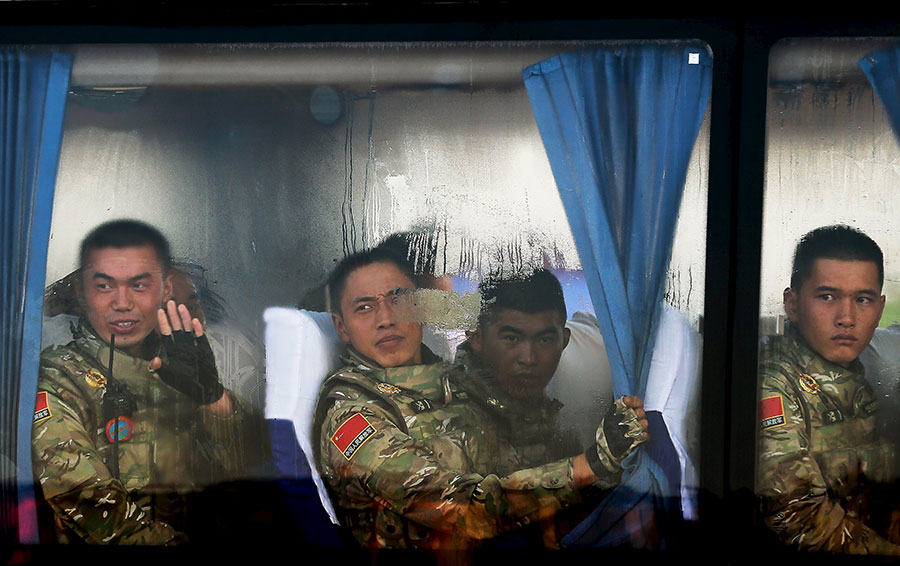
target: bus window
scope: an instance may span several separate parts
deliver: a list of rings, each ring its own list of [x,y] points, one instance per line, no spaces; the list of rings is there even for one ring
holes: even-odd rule
[[[898,140],[869,81],[857,63],[868,53],[884,48],[890,41],[870,38],[784,39],[774,46],[770,55],[767,107],[766,163],[761,278],[759,441],[757,485],[769,538],[777,531],[783,544],[837,552],[885,554],[900,550],[889,528],[892,499],[886,496],[896,480],[896,470],[877,453],[896,444],[897,386],[900,351],[897,286],[900,264],[894,226],[893,190],[899,178],[895,166]],[[826,528],[815,516],[826,509],[851,516],[867,504],[866,512]],[[869,543],[841,541],[836,534],[843,530],[848,533],[868,532]],[[799,511],[793,496],[801,492],[816,503]],[[883,254],[883,286],[872,240]],[[865,494],[857,488],[859,480],[868,482]],[[837,466],[836,457],[855,464]]]
[[[481,44],[345,44],[76,46],[48,253],[45,346],[66,344],[86,311],[76,288],[84,283],[79,267],[79,243],[93,228],[110,219],[133,218],[152,224],[168,237],[182,296],[200,308],[223,385],[250,408],[268,415],[276,401],[266,399],[266,308],[278,306],[325,312],[333,299],[323,289],[330,270],[347,255],[374,247],[395,233],[409,235],[408,258],[429,256],[430,274],[458,294],[473,293],[488,274],[546,267],[562,282],[569,324],[583,338],[567,347],[568,356],[602,343],[574,241],[522,79],[522,68],[557,54],[603,43],[509,43]],[[665,303],[696,349],[692,371],[698,374],[704,290],[709,118],[708,108],[690,161],[666,283]],[[569,407],[562,413],[582,438],[590,438],[612,398],[608,374],[575,382],[556,376],[548,391]],[[670,427],[685,463],[698,462],[697,411],[681,413]],[[451,362],[468,328],[431,324],[433,353]],[[279,475],[262,462],[240,479],[267,480]],[[678,471],[685,490],[696,486],[696,469]],[[686,402],[697,403],[697,380]],[[198,540],[231,531],[203,532]]]

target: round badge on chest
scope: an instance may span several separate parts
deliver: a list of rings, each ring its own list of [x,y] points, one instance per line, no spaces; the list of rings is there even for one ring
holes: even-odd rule
[[[106,386],[107,382],[106,377],[102,375],[99,371],[92,369],[85,373],[84,379],[86,383],[90,386],[94,388],[102,388]]]
[[[115,436],[117,431],[118,441],[123,442],[130,440],[133,435],[133,431],[134,427],[133,422],[128,416],[118,416],[118,429],[116,432],[114,429],[116,425],[116,418],[110,419],[106,425],[105,430],[107,439],[111,443],[115,442]]]
[[[799,381],[800,387],[806,392],[812,394],[818,394],[820,390],[820,386],[815,379],[811,376],[807,374],[800,374]]]

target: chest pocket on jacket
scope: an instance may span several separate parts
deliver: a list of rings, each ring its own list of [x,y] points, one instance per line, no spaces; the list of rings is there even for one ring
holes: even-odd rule
[[[869,481],[882,481],[889,473],[893,456],[891,447],[877,439],[876,422],[877,403],[865,388],[860,387],[855,393],[848,406],[838,407],[844,419],[833,423],[828,420],[826,410],[836,407],[836,403],[821,403],[813,405],[814,418],[817,411],[822,420],[812,419],[811,449],[831,491],[838,496],[857,490],[864,475]]]
[[[143,489],[151,483],[153,454],[152,444],[145,442],[126,441],[118,444],[119,468],[119,478],[127,490]],[[103,462],[109,465],[113,455],[113,446],[109,444],[99,449]]]

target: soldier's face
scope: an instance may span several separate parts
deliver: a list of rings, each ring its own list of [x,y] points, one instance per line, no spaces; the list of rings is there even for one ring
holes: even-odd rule
[[[540,397],[556,370],[563,350],[569,342],[570,332],[564,325],[564,321],[559,313],[553,310],[530,313],[509,309],[498,309],[489,323],[478,329],[470,337],[470,344],[473,350],[490,369],[497,382],[507,393],[516,398]]]
[[[356,350],[385,368],[421,363],[422,327],[419,323],[399,320],[395,311],[395,294],[398,289],[415,290],[415,284],[399,269],[390,262],[378,262],[354,270],[348,277],[340,303],[341,314],[332,313],[333,321],[339,337],[346,343],[352,344]]]
[[[878,279],[878,268],[874,262],[862,261],[848,261],[820,258],[815,261],[810,277],[803,282],[799,290],[787,288],[784,293],[785,310],[789,319],[811,348],[827,360],[845,367],[855,360],[870,341],[881,317],[885,302]]]
[[[163,271],[155,250],[151,245],[140,246],[119,248],[111,247],[94,249],[88,253],[82,273],[82,289],[88,320],[100,338],[108,344],[112,334],[116,334],[116,347],[133,355],[139,355],[142,340],[157,328],[157,310],[172,295],[171,282],[163,276]]]

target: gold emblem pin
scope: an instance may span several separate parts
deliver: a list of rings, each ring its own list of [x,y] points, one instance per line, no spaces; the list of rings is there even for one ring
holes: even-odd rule
[[[377,389],[381,392],[388,395],[392,395],[396,394],[401,393],[401,389],[398,387],[388,383],[382,382],[377,385]]]
[[[504,408],[503,404],[498,400],[495,398],[491,397],[486,399],[487,403],[491,405],[500,409]]]
[[[820,390],[820,386],[815,379],[811,376],[807,374],[800,374],[799,383],[802,389],[806,392],[812,394],[818,394]]]
[[[85,382],[90,386],[96,388],[102,388],[106,386],[107,381],[105,377],[101,373],[94,369],[88,371],[85,375]]]

